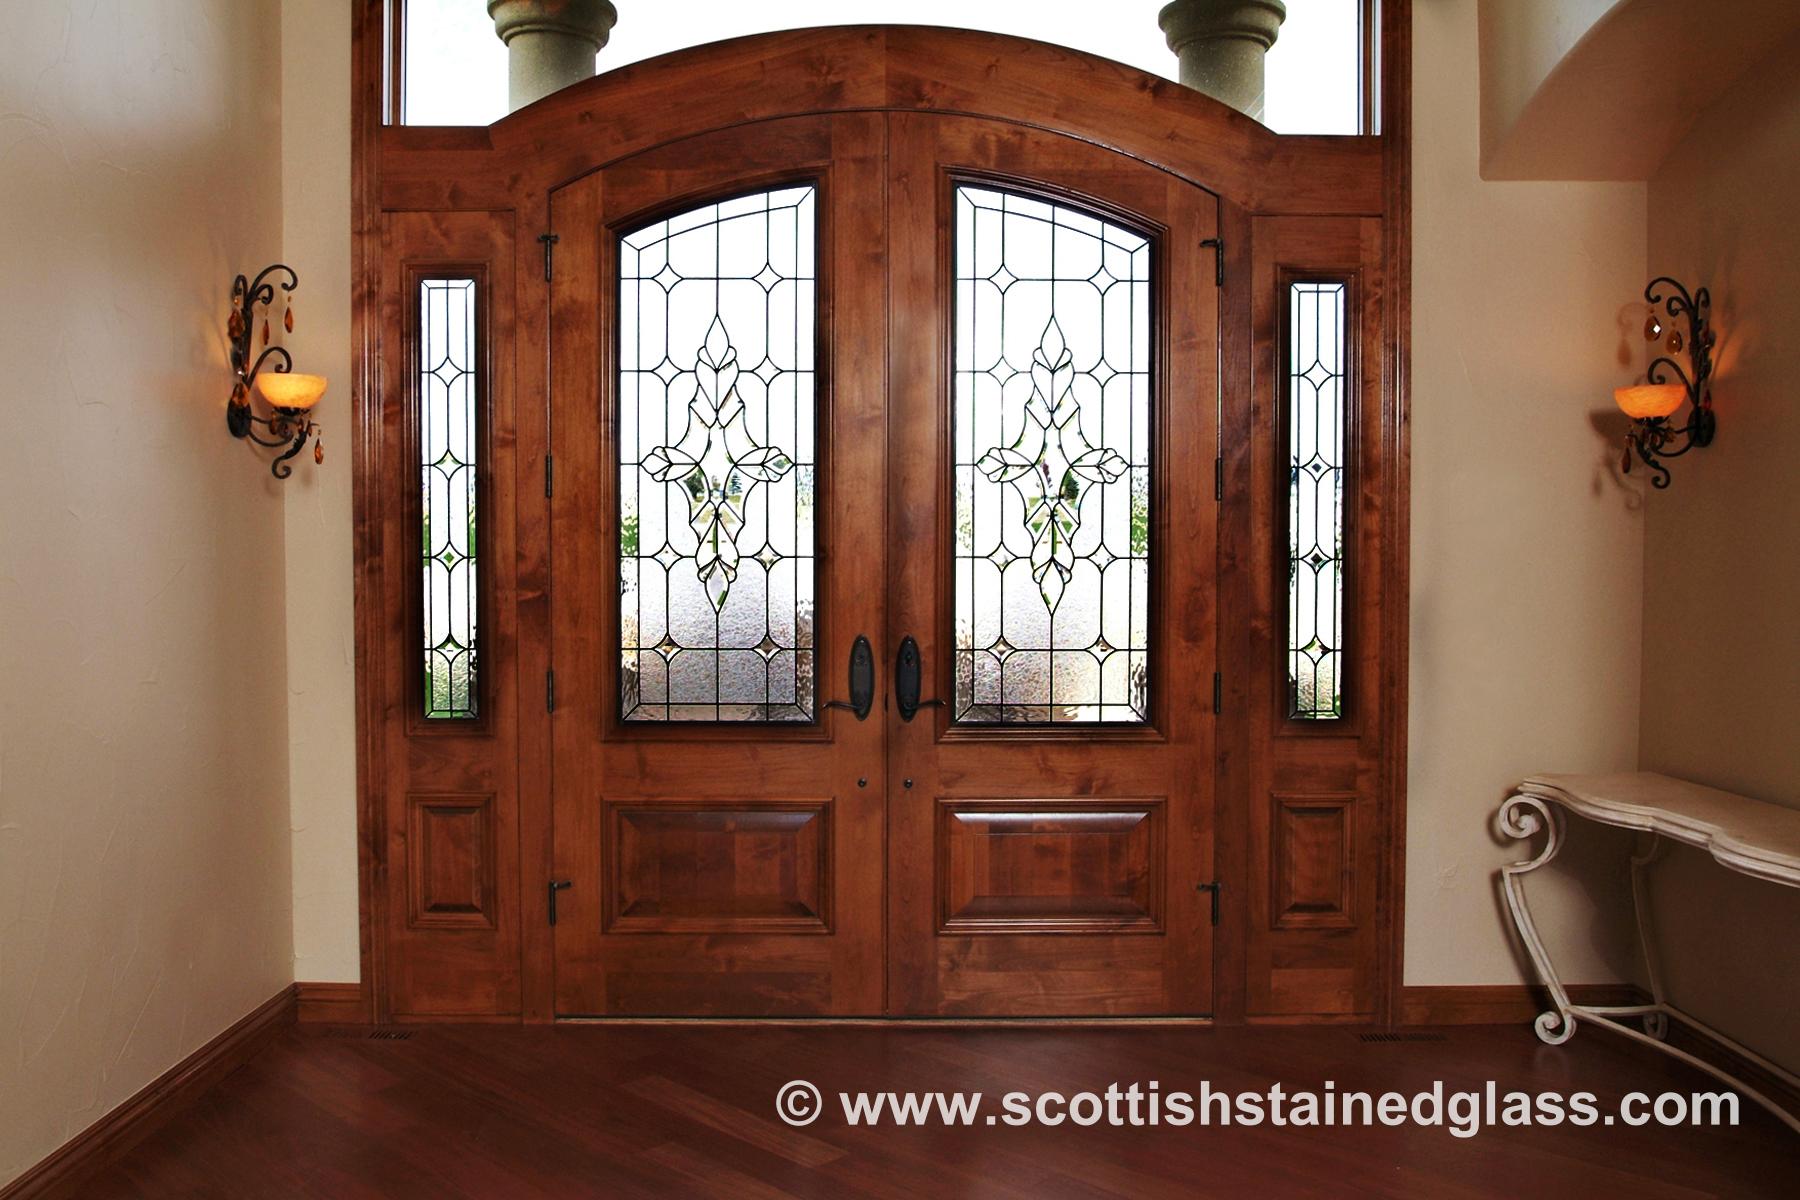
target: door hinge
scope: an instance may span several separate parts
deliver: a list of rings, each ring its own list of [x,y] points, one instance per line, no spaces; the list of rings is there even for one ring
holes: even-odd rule
[[[551,669],[546,671],[546,691],[545,695],[546,709],[547,713],[555,713],[555,688],[554,671]]]
[[[540,234],[537,240],[543,245],[544,265],[544,277],[547,282],[552,279],[553,263],[553,248],[559,240],[558,234],[550,233]]]
[[[558,892],[572,887],[572,880],[552,880],[548,881],[547,898],[547,918],[549,926],[555,926],[557,922],[557,896]]]
[[[1215,672],[1212,681],[1212,710],[1215,715],[1222,713],[1222,676],[1221,672]]]
[[[1224,490],[1224,467],[1222,455],[1215,458],[1215,500],[1222,502]]]
[[[547,454],[545,458],[544,483],[544,498],[551,498],[553,494],[553,456]]]
[[[1209,247],[1214,250],[1215,258],[1215,286],[1223,288],[1225,281],[1224,243],[1222,238],[1214,237],[1201,240],[1201,247]]]
[[[1220,909],[1220,897],[1223,884],[1218,881],[1197,884],[1197,890],[1210,893],[1210,923],[1214,926],[1219,925]]]

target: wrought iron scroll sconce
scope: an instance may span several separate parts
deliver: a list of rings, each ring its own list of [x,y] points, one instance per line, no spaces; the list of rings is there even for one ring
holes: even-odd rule
[[[226,413],[228,429],[235,438],[246,438],[265,447],[284,449],[271,464],[271,474],[283,480],[293,473],[289,461],[304,449],[309,439],[313,440],[315,463],[323,463],[322,441],[318,440],[319,427],[310,414],[327,388],[325,377],[292,372],[292,357],[283,345],[271,344],[270,311],[277,285],[270,276],[286,275],[278,286],[290,298],[298,283],[295,272],[282,263],[265,268],[252,282],[240,274],[232,284],[233,308],[226,327],[230,341],[230,360],[236,379]],[[252,408],[252,390],[260,391],[269,408],[269,416],[258,415]],[[260,321],[261,352],[251,360],[252,343],[258,327],[257,308],[264,309]],[[294,318],[290,299],[283,312],[284,330],[293,331]]]
[[[1659,349],[1648,368],[1644,385],[1615,389],[1615,401],[1632,420],[1621,462],[1622,471],[1630,473],[1633,453],[1653,472],[1652,485],[1659,489],[1669,487],[1670,473],[1662,461],[1711,444],[1717,429],[1710,386],[1715,338],[1710,322],[1710,293],[1704,286],[1692,294],[1676,280],[1663,275],[1651,281],[1644,294],[1652,309],[1645,325],[1645,338]],[[1685,403],[1692,409],[1686,424],[1676,427],[1671,418]],[[1683,369],[1676,357],[1686,351],[1692,372]]]

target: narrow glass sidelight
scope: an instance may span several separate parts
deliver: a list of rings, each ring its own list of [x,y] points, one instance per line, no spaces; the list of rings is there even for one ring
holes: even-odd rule
[[[421,278],[417,300],[419,308],[419,460],[421,477],[422,617],[424,665],[424,716],[435,721],[478,717],[477,613],[478,597],[477,525],[479,490],[477,335],[477,284],[473,278]]]
[[[1329,720],[1344,717],[1345,462],[1347,409],[1346,324],[1347,284],[1341,280],[1307,280],[1288,283],[1285,341],[1287,348],[1287,436],[1290,455],[1286,522],[1288,538],[1287,618],[1287,717],[1297,720]]]
[[[745,195],[697,207],[630,231],[619,241],[619,523],[621,710],[626,721],[795,722],[815,719],[816,188],[806,184]]]
[[[1075,208],[993,188],[959,185],[955,192],[954,458],[956,512],[954,567],[955,721],[994,724],[1134,723],[1148,720],[1151,529],[1152,243],[1144,234]]]

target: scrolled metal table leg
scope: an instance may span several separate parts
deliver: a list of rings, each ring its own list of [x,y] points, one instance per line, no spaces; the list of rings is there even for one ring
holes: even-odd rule
[[[1503,893],[1515,925],[1542,982],[1549,988],[1554,1007],[1540,1014],[1533,1023],[1538,1039],[1553,1046],[1567,1041],[1575,1031],[1575,1018],[1568,997],[1536,929],[1523,892],[1521,877],[1551,861],[1560,850],[1563,835],[1561,817],[1544,799],[1520,792],[1505,800],[1497,813],[1497,826],[1509,838],[1525,842],[1542,832],[1545,836],[1544,846],[1533,858],[1501,867]]]

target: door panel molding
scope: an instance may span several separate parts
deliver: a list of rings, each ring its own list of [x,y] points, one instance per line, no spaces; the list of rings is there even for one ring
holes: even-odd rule
[[[1066,934],[1163,933],[1166,880],[1163,875],[1165,803],[1164,799],[939,799],[937,833],[939,934],[1059,933]]]

